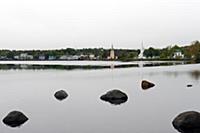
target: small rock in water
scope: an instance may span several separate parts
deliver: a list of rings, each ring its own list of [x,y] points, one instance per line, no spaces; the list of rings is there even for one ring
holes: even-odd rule
[[[175,129],[182,133],[200,133],[200,114],[199,112],[191,111],[187,111],[189,112],[185,112],[180,114],[174,119],[172,123]]]
[[[25,123],[28,119],[24,114],[18,111],[14,111],[10,112],[3,120],[3,123],[11,127],[16,127],[20,126]]]
[[[59,90],[61,91],[57,91],[54,95],[58,100],[63,100],[68,97],[68,94],[63,90]]]
[[[117,105],[124,103],[128,100],[128,96],[123,92],[119,90],[111,90],[113,91],[109,91],[105,94],[100,97],[101,100],[108,102],[112,104]]]
[[[192,87],[192,85],[190,84],[188,84],[187,87]]]
[[[155,86],[155,84],[150,82],[146,80],[143,80],[141,84],[142,89],[144,89],[145,90]]]

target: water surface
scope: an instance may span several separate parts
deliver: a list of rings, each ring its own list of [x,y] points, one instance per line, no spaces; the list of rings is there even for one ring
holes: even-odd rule
[[[192,110],[200,111],[199,97],[200,91],[199,85],[200,81],[200,64],[194,65],[167,66],[157,67],[135,68],[110,69],[88,70],[31,70],[0,70],[0,106],[0,118],[3,119],[11,110],[19,110],[29,117],[29,120],[25,124],[18,128],[12,128],[5,125],[1,122],[0,127],[1,133],[123,133],[176,133],[171,123],[174,117],[183,111]],[[116,106],[100,100],[100,96],[110,90],[114,89],[117,88],[124,92],[128,95],[128,102]],[[69,95],[66,100],[60,101],[54,98],[54,93],[61,89],[66,90]],[[146,79],[154,82],[156,86],[148,90],[142,90],[140,84],[142,79]],[[188,89],[187,84],[191,84],[194,86]]]

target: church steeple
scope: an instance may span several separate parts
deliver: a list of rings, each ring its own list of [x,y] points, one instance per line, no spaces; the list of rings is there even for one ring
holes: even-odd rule
[[[142,40],[141,47],[139,57],[139,59],[143,59],[144,57],[143,52],[144,54],[144,47],[143,42]]]
[[[114,47],[112,43],[111,48],[111,50],[114,50]]]
[[[111,45],[110,56],[108,58],[112,60],[116,59],[115,54],[114,48],[113,44]]]

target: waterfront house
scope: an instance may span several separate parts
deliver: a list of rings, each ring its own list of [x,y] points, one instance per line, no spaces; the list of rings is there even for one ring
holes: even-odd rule
[[[6,60],[7,58],[7,56],[0,56],[0,60]]]
[[[76,60],[80,59],[80,56],[76,55],[62,55],[62,57],[61,55],[59,59],[62,60]]]
[[[94,54],[90,54],[89,57],[90,60],[95,60],[96,58]]]
[[[21,58],[17,55],[13,57],[15,60],[19,60]]]
[[[45,56],[43,55],[41,55],[37,58],[40,60],[45,60]]]
[[[21,53],[19,57],[19,59],[23,60],[27,59],[28,54],[26,53]]]
[[[67,60],[68,58],[68,56],[67,55],[63,55],[58,58],[61,60]]]
[[[48,60],[55,60],[57,58],[54,56],[50,56],[49,55]]]
[[[72,56],[68,56],[68,60],[78,60],[80,57],[78,55],[74,55]]]
[[[88,55],[81,54],[79,57],[80,60],[87,60],[88,59]]]
[[[71,57],[74,59],[72,60],[78,60],[80,57],[81,56],[75,55]]]
[[[33,55],[27,55],[27,59],[29,60],[33,60],[34,59]]]
[[[175,53],[174,51],[173,58],[176,59],[183,59],[184,58],[184,54],[180,51],[176,51]]]
[[[26,53],[22,53],[18,56],[20,57],[16,56],[14,56],[14,59],[16,59],[19,60],[17,59],[24,60],[33,60],[34,56],[33,58],[33,55],[30,55]]]

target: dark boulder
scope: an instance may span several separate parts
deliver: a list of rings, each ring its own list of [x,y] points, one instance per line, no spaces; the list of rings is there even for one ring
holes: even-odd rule
[[[117,105],[124,103],[128,100],[128,96],[123,92],[119,90],[111,90],[113,91],[109,91],[105,94],[100,97],[101,100],[108,102],[112,104]]]
[[[150,82],[146,80],[143,80],[141,84],[142,89],[144,89],[145,90],[155,86],[155,84]]]
[[[59,90],[61,91],[57,91],[54,95],[58,100],[62,100],[68,97],[68,94],[63,90]]]
[[[16,127],[20,126],[25,123],[28,119],[24,114],[18,111],[14,111],[10,112],[3,120],[3,123],[11,127]]]
[[[199,112],[191,111],[187,111],[189,112],[185,112],[180,114],[174,119],[172,123],[175,129],[182,133],[200,133],[200,114]]]

